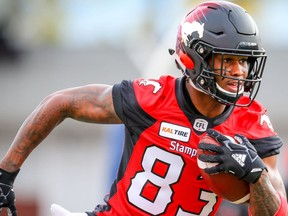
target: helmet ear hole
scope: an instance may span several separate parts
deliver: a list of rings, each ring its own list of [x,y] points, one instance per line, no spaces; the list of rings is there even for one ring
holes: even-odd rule
[[[194,68],[194,63],[192,59],[186,54],[180,50],[178,56],[179,54],[179,57],[181,61],[186,67],[188,69],[193,70]]]

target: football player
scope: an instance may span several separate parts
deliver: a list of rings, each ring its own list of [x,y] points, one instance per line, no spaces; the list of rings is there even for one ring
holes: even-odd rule
[[[191,10],[184,18],[179,27],[175,51],[169,50],[175,57],[177,67],[183,72],[183,77],[162,76],[158,79],[146,79],[126,80],[112,86],[95,84],[58,91],[46,97],[25,121],[16,136],[9,150],[0,163],[0,208],[6,207],[16,216],[15,195],[13,191],[13,183],[23,163],[29,155],[49,134],[55,127],[67,118],[90,123],[109,123],[125,125],[125,140],[123,153],[117,176],[106,199],[106,203],[97,206],[92,212],[80,213],[72,213],[57,205],[52,205],[51,211],[54,216],[66,216],[143,215],[181,216],[186,215],[215,215],[223,199],[215,195],[209,188],[201,176],[197,163],[197,150],[200,137],[207,133],[221,143],[221,147],[213,148],[209,145],[201,144],[199,148],[216,152],[214,156],[199,155],[199,159],[205,162],[216,162],[220,164],[205,171],[211,174],[228,172],[248,182],[250,187],[249,214],[254,215],[273,215],[282,216],[287,214],[286,194],[282,180],[276,165],[277,157],[283,144],[281,139],[273,129],[266,110],[255,98],[259,89],[266,60],[266,54],[261,44],[256,24],[249,14],[238,5],[224,1],[202,3]],[[229,140],[224,135],[236,137],[241,143],[241,148],[234,149]],[[247,157],[240,165],[231,155],[234,151]]]

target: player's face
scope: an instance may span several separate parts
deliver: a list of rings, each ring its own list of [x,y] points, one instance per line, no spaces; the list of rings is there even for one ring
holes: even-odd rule
[[[247,62],[248,58],[249,57],[243,56],[230,55],[226,54],[224,55],[218,54],[217,53],[214,57],[214,66],[212,63],[214,70],[215,74],[215,79],[218,85],[225,90],[230,92],[232,93],[236,93],[240,91],[243,91],[244,87],[244,81],[238,80],[241,79],[246,79],[248,74],[248,69],[249,67]]]

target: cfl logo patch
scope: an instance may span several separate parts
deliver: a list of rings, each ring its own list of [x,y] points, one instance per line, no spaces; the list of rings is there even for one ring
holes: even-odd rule
[[[193,125],[193,128],[197,131],[202,132],[206,131],[208,126],[208,122],[206,120],[202,119],[196,119]]]

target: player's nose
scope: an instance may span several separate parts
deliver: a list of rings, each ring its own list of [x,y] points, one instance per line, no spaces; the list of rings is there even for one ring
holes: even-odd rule
[[[247,65],[243,65],[243,64],[237,61],[235,62],[234,62],[230,71],[231,76],[239,77],[241,78],[245,78],[245,74],[246,76],[248,72],[248,67]]]

